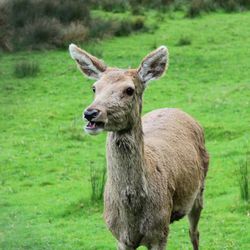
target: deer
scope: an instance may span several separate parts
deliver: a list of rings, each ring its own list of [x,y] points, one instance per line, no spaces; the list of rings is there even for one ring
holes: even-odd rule
[[[114,67],[109,67],[101,60],[73,44],[69,44],[69,51],[82,73],[89,78],[96,80],[92,88],[94,95],[94,100],[84,111],[83,116],[87,123],[84,129],[89,135],[97,135],[103,131],[107,132],[106,150],[107,170],[107,178],[104,193],[104,219],[108,228],[117,240],[117,250],[133,250],[143,245],[150,250],[162,250],[166,248],[169,231],[169,225],[187,215],[189,222],[189,233],[192,245],[194,250],[199,250],[199,237],[198,224],[203,206],[203,198],[205,178],[208,170],[209,156],[206,149],[203,129],[196,120],[186,113],[176,108],[161,108],[150,112],[141,117],[142,109],[142,99],[144,91],[151,80],[160,78],[168,68],[169,60],[167,47],[161,46],[147,55],[137,69],[122,69]]]

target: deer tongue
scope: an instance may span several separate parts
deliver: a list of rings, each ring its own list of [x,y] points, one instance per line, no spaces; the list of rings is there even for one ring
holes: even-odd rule
[[[89,122],[87,125],[88,128],[92,128],[92,129],[96,127],[96,123],[94,122]]]

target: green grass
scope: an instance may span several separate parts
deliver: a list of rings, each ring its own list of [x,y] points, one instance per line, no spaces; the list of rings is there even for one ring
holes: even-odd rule
[[[0,249],[8,250],[31,249],[62,249],[110,250],[115,249],[116,241],[106,228],[102,218],[102,204],[90,204],[91,187],[90,180],[90,164],[102,167],[105,163],[105,134],[95,137],[86,136],[82,131],[83,123],[81,119],[83,109],[92,101],[91,87],[92,81],[84,78],[76,68],[67,51],[22,53],[0,55],[0,111],[1,117],[0,128],[1,132],[0,145]],[[201,250],[235,249],[242,250],[250,250],[250,240],[249,205],[240,200],[240,190],[238,182],[238,173],[239,165],[249,148],[250,101],[249,56],[250,32],[250,12],[233,14],[217,13],[195,19],[185,19],[181,13],[167,15],[158,22],[159,29],[153,34],[139,34],[128,37],[111,39],[98,44],[98,50],[109,65],[124,67],[137,67],[144,56],[156,46],[166,44],[170,52],[170,66],[166,75],[160,80],[151,83],[144,96],[144,113],[160,107],[179,107],[193,116],[205,127],[207,147],[212,157],[205,190],[205,206],[200,223],[201,241]],[[167,249],[191,249],[188,234],[188,223],[185,219],[172,225]],[[18,79],[13,76],[13,69],[16,63],[26,59],[38,62],[41,70],[36,77]],[[182,37],[189,37],[191,44],[184,46],[176,46]],[[153,21],[158,19],[153,11],[148,18]]]
[[[24,61],[20,61],[15,65],[14,74],[17,78],[21,78],[28,77],[36,76],[38,74],[39,70],[39,66],[38,64],[34,62]]]

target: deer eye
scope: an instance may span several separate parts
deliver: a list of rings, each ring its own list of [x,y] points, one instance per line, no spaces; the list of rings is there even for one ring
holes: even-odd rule
[[[95,87],[93,85],[92,90],[94,94],[96,91]]]
[[[130,96],[132,96],[134,92],[134,89],[130,87],[129,86],[126,90],[126,94]]]

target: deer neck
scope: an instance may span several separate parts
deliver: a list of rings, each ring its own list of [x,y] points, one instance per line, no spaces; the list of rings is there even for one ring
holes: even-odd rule
[[[107,149],[108,171],[108,179],[109,185],[113,186],[112,190],[116,192],[121,201],[129,206],[141,205],[141,199],[144,199],[147,193],[147,185],[145,175],[145,168],[143,132],[142,130],[141,119],[131,129],[131,130],[119,132],[111,132],[108,134]]]

